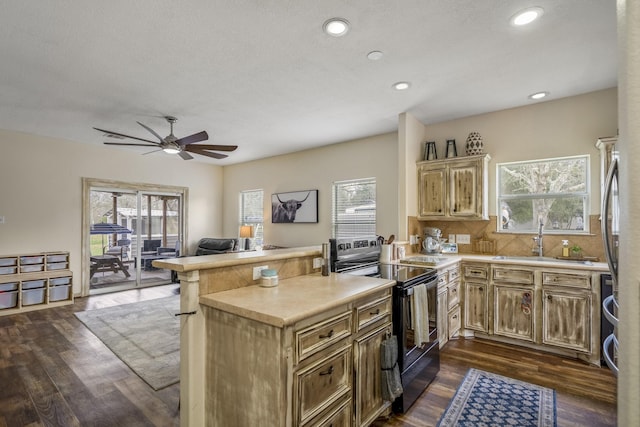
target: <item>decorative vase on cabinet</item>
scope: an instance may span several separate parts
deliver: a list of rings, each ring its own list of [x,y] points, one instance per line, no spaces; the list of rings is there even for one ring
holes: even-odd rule
[[[468,136],[466,143],[466,154],[470,156],[473,155],[479,155],[483,153],[483,140],[481,136],[478,132],[471,132]]]

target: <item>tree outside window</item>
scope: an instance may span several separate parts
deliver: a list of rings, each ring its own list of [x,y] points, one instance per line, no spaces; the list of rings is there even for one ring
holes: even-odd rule
[[[588,231],[589,183],[589,155],[497,164],[498,211],[500,216],[498,223],[498,231],[523,232],[537,232],[541,221],[545,232],[556,232],[560,234],[583,233]]]

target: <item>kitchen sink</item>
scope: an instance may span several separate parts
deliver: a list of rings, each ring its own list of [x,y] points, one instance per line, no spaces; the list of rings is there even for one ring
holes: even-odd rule
[[[586,260],[577,260],[559,259],[551,257],[537,256],[496,256],[492,259],[499,260],[503,260],[526,261],[536,261],[558,263],[567,262],[588,265],[593,265],[592,261]]]

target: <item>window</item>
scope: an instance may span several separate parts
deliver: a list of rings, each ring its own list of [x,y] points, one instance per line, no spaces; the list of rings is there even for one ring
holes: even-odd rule
[[[263,244],[263,190],[249,190],[240,192],[240,214],[238,231],[242,225],[253,225],[254,236],[251,240],[250,248],[261,247]]]
[[[376,235],[376,182],[374,177],[365,179],[334,182],[332,190],[332,234],[334,238],[344,238]]]
[[[589,155],[497,164],[497,212],[499,212],[498,231],[521,232],[537,232],[541,220],[545,233],[574,234],[588,232],[589,192]]]

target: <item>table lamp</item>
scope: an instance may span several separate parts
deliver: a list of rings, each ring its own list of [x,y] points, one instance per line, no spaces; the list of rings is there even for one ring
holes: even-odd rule
[[[247,225],[240,227],[240,238],[245,238],[245,250],[249,250],[250,248],[250,238],[253,237],[253,226]]]

